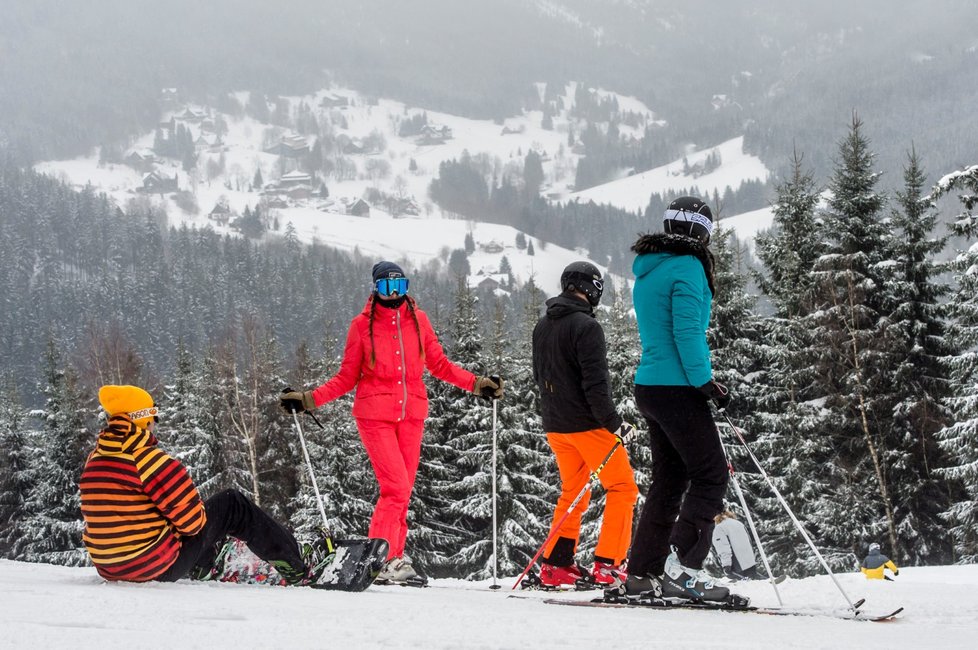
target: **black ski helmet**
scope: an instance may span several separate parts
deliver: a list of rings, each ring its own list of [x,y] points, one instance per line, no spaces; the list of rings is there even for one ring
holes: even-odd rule
[[[603,283],[601,273],[597,267],[589,262],[579,261],[570,264],[563,271],[560,278],[560,282],[562,291],[578,291],[584,294],[592,307],[596,307],[600,301],[603,291]]]
[[[685,235],[699,240],[705,244],[709,243],[713,228],[713,220],[712,213],[708,205],[701,199],[695,197],[687,196],[675,199],[670,203],[663,216],[663,224],[665,233]]]

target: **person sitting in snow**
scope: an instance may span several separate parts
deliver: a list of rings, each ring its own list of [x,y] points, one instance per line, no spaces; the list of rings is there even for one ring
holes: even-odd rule
[[[868,555],[863,560],[860,567],[863,574],[869,579],[883,579],[892,580],[891,576],[885,575],[885,569],[889,569],[895,577],[899,574],[899,570],[895,563],[886,556],[881,553],[881,546],[877,543],[870,543]]]
[[[89,455],[80,479],[81,508],[85,523],[83,541],[99,575],[109,581],[175,581],[191,574],[204,575],[211,569],[227,535],[243,540],[258,557],[271,563],[286,583],[297,584],[306,579],[308,570],[295,537],[237,490],[226,490],[203,502],[184,465],[158,448],[154,433],[159,413],[150,394],[140,387],[125,385],[106,385],[99,389],[99,401],[109,417],[105,427],[99,434],[95,450]]]
[[[748,533],[745,526],[739,521],[731,510],[727,509],[716,516],[714,520],[716,525],[713,531],[712,540],[713,549],[718,557],[726,577],[736,580],[742,580],[763,579],[757,570],[755,553]]]

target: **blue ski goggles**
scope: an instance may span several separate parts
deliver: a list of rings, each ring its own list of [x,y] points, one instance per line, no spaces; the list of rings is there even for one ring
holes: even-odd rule
[[[402,296],[407,294],[409,286],[409,280],[404,277],[397,277],[395,278],[384,278],[378,279],[375,283],[375,287],[378,294],[384,296],[390,296],[396,293],[397,295]]]

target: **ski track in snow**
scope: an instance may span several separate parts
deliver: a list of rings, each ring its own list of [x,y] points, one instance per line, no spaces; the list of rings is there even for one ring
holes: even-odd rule
[[[838,578],[854,600],[865,596],[869,613],[906,606],[898,620],[886,623],[854,622],[827,618],[773,617],[737,612],[663,611],[559,607],[538,602],[544,598],[589,599],[600,592],[512,592],[513,576],[498,580],[503,589],[489,591],[490,581],[435,580],[435,588],[375,587],[358,594],[295,588],[212,583],[138,584],[106,583],[91,569],[0,561],[0,648],[287,648],[584,648],[843,648],[972,648],[978,631],[977,565],[903,569],[895,582],[868,581],[860,574],[843,574]],[[786,607],[833,609],[846,604],[827,575],[779,584]],[[737,584],[736,590],[751,597],[754,605],[773,606],[778,604],[768,583]]]

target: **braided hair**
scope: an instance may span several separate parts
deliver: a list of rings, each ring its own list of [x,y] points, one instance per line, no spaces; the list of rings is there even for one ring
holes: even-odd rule
[[[375,366],[376,360],[373,329],[375,315],[378,299],[377,294],[373,293],[370,298],[370,314],[368,320],[368,327],[371,351],[371,356],[369,366],[372,370]],[[416,312],[416,303],[413,298],[409,296],[405,296],[405,300],[408,307],[408,310],[415,325],[418,339],[419,351],[421,360],[425,361],[425,354],[420,325]]]

